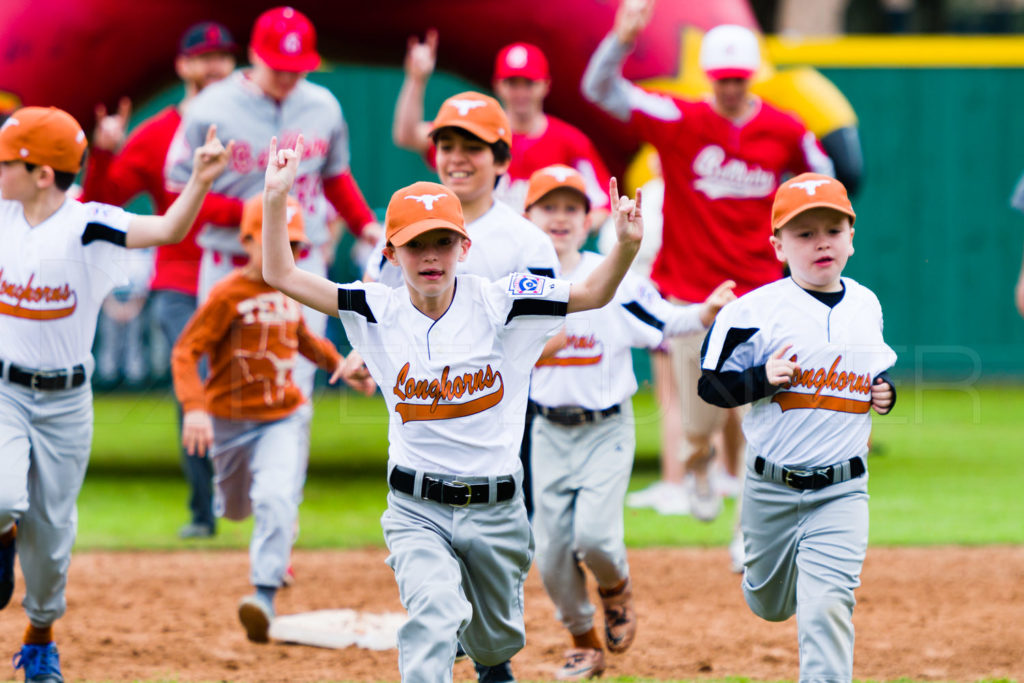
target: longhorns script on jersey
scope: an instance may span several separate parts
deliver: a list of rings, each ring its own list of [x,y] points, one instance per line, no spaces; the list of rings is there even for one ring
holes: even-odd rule
[[[827,371],[822,368],[802,369],[785,388],[802,387],[815,388],[814,394],[791,391],[781,391],[772,396],[772,402],[778,404],[783,412],[798,408],[831,410],[839,412],[856,413],[867,413],[871,406],[870,398],[866,401],[829,395],[821,395],[824,388],[837,392],[847,390],[853,393],[870,396],[872,381],[871,374],[858,374],[844,371],[836,373],[836,370],[843,357],[839,354]],[[798,356],[792,355],[789,360],[796,362]]]
[[[0,267],[0,313],[20,318],[36,320],[49,320],[63,318],[71,315],[77,307],[77,296],[68,283],[56,286],[33,286],[35,274],[30,275],[28,281],[23,285],[9,281],[4,276],[4,271]],[[34,306],[31,304],[58,304],[70,301],[68,306],[56,307]],[[13,300],[13,304],[8,301]]]
[[[445,366],[439,379],[426,380],[409,377],[410,367],[408,361],[399,371],[393,390],[394,394],[403,401],[395,405],[395,410],[402,418],[403,422],[448,419],[476,414],[495,406],[502,400],[504,389],[501,373],[492,369],[490,365],[474,372],[450,377],[450,366]],[[440,404],[441,399],[452,401],[467,396],[483,394],[462,403],[455,402]],[[408,399],[429,399],[431,403],[410,403]]]

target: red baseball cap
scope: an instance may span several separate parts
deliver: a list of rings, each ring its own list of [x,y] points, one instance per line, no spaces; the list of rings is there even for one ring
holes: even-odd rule
[[[321,59],[316,49],[316,32],[308,17],[294,8],[285,6],[270,9],[259,16],[254,25],[250,47],[272,70],[292,72],[303,72],[315,70],[320,64]]]
[[[182,36],[179,47],[179,54],[186,56],[194,56],[214,52],[234,53],[237,46],[229,30],[224,26],[216,22],[208,21],[195,24],[188,28]]]
[[[803,173],[785,182],[777,188],[772,207],[772,228],[773,232],[781,228],[799,214],[814,208],[829,208],[849,216],[851,227],[855,221],[856,216],[844,185],[840,181],[825,175],[813,173]]]
[[[494,81],[517,77],[520,77],[535,81],[542,80],[550,80],[550,74],[548,60],[539,47],[527,43],[517,42],[504,47],[497,55],[494,73]]]

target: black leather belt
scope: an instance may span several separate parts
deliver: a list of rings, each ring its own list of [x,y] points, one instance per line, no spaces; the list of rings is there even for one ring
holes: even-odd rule
[[[456,507],[462,507],[472,504],[485,504],[490,502],[490,487],[487,477],[467,477],[460,480],[453,478],[449,479],[430,475],[423,475],[420,492],[414,492],[416,472],[407,468],[396,466],[391,471],[389,482],[393,489],[400,492]],[[496,478],[496,502],[507,501],[515,495],[516,487],[514,478],[508,474]]]
[[[566,406],[551,408],[537,404],[533,404],[536,412],[552,422],[564,426],[578,426],[589,423],[593,423],[606,418],[620,413],[622,408],[618,404],[602,410],[590,410],[577,406]]]
[[[798,490],[818,490],[828,486],[862,476],[866,471],[865,464],[862,458],[856,457],[835,465],[817,468],[803,469],[777,465],[760,456],[756,456],[754,463],[754,471],[765,478]]]
[[[55,390],[80,387],[86,380],[85,368],[81,363],[71,368],[71,381],[68,385],[68,371],[64,369],[51,371],[41,371],[24,368],[12,363],[6,363],[0,360],[0,376],[4,375],[5,367],[8,381],[28,387],[34,390]]]

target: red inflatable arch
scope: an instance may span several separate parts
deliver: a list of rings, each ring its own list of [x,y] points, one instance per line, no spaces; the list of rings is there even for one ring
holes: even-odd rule
[[[175,82],[172,66],[179,36],[192,23],[212,19],[226,24],[239,41],[246,44],[254,17],[277,2],[182,0],[4,0],[0,5],[0,111],[21,105],[55,105],[71,112],[90,131],[95,103],[104,102],[111,108],[122,94],[140,101]],[[553,88],[546,109],[581,126],[596,142],[612,168],[620,171],[637,150],[637,141],[624,135],[622,128],[583,100],[579,92],[579,79],[591,52],[611,27],[618,0],[374,0],[370,2],[319,2],[296,0],[293,5],[310,16],[317,28],[321,53],[331,61],[400,66],[407,37],[435,27],[441,34],[439,66],[488,88],[495,54],[504,44],[520,40],[538,44],[551,61]],[[686,29],[698,29],[697,35],[719,23],[733,23],[758,28],[746,0],[663,0],[656,5],[654,19],[626,66],[626,76],[635,80],[679,78]],[[839,121],[835,128],[849,127],[850,121]],[[824,137],[832,131],[815,131]]]

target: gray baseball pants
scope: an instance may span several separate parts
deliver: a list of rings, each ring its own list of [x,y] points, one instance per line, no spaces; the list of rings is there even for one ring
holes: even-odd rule
[[[533,520],[537,543],[537,563],[544,586],[556,608],[557,617],[573,635],[580,635],[592,629],[595,609],[589,598],[581,562],[591,571],[600,587],[612,588],[630,575],[624,541],[623,506],[632,468],[635,449],[635,431],[631,400],[621,403],[622,412],[595,423],[573,426],[558,425],[539,415],[535,416],[532,428],[532,463],[535,511]]]
[[[272,422],[242,421],[213,418],[214,445],[211,451],[215,475],[215,512],[219,516],[238,521],[254,515],[254,523],[250,547],[250,578],[253,586],[281,586],[289,562],[298,510],[308,462],[308,449],[301,446],[305,429],[301,410],[289,416]]]
[[[19,523],[17,549],[25,583],[26,594],[22,604],[31,623],[40,627],[49,626],[66,612],[65,587],[77,526],[76,501],[82,486],[90,454],[93,429],[92,391],[89,383],[73,389],[40,391],[8,383],[5,377],[0,383],[0,529],[8,529],[15,521]]]
[[[493,666],[508,660],[525,645],[523,585],[533,557],[533,537],[522,496],[522,471],[514,473],[516,493],[509,501],[454,507],[391,490],[381,524],[390,554],[386,561],[395,573],[401,600],[410,617],[398,632],[399,668],[403,683],[451,683],[457,640],[476,663]]]
[[[852,679],[854,636],[852,614],[855,604],[854,591],[860,584],[860,575],[868,543],[868,508],[867,475],[832,485],[816,491],[800,491],[762,478],[753,469],[754,455],[748,450],[741,522],[746,556],[742,589],[747,603],[754,613],[768,621],[783,621],[797,614],[801,683],[849,683]]]

